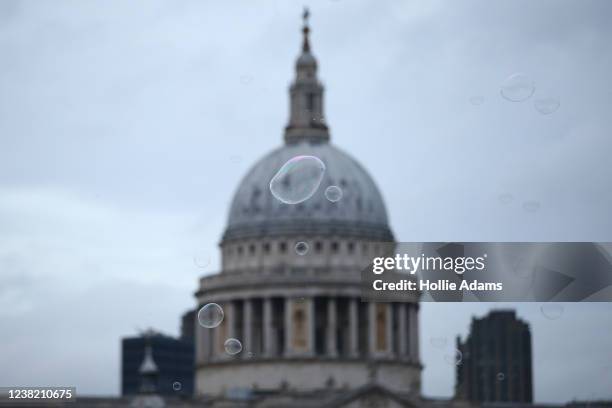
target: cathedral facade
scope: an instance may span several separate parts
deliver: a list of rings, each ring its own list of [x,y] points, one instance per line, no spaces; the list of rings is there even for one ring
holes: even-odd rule
[[[315,393],[319,390],[348,392],[377,384],[392,392],[407,396],[420,395],[421,364],[419,359],[418,298],[402,303],[361,302],[360,279],[361,268],[382,250],[380,243],[394,241],[383,199],[374,181],[357,161],[332,144],[324,113],[323,88],[317,77],[317,62],[311,51],[308,26],[305,18],[302,49],[295,66],[295,78],[290,87],[290,117],[284,133],[284,143],[257,162],[240,183],[231,204],[227,226],[221,241],[222,268],[219,273],[201,278],[196,295],[199,306],[213,302],[222,306],[225,316],[221,325],[212,330],[198,325],[196,335],[196,396],[222,397],[256,390],[271,393]],[[270,181],[283,164],[296,156],[315,156],[324,162],[326,169],[321,186],[311,198],[298,204],[285,204],[270,194]],[[242,341],[243,351],[235,356],[226,354],[224,343],[229,337]],[[322,190],[331,185],[341,187],[342,198],[335,202],[328,200]],[[308,250],[304,255],[295,250],[297,243],[306,243]]]

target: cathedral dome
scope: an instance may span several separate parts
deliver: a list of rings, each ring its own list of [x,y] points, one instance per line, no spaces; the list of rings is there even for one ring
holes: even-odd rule
[[[387,214],[383,199],[376,185],[365,169],[354,159],[328,142],[302,142],[287,144],[271,152],[254,165],[243,179],[236,192],[231,205],[227,229],[223,239],[228,239],[277,235],[310,234],[329,234],[353,236],[374,240],[392,240],[392,234],[388,226]],[[323,180],[314,195],[304,202],[293,205],[281,202],[271,194],[269,186],[271,180],[287,160],[300,155],[308,155],[317,157],[325,163],[326,169]],[[342,198],[336,202],[329,201],[324,194],[326,188],[333,185],[340,187],[343,193]]]
[[[329,131],[324,117],[323,104],[323,87],[317,77],[317,63],[310,46],[308,25],[304,24],[302,49],[295,66],[296,76],[289,89],[290,99],[290,109],[289,122],[285,128],[284,145],[268,154],[253,166],[240,184],[231,204],[228,225],[223,238],[224,242],[236,239],[313,234],[318,235],[354,237],[366,240],[390,241],[394,239],[388,225],[386,209],[379,190],[365,169],[351,157],[330,143]],[[293,205],[283,203],[271,194],[269,183],[286,161],[300,155],[317,156],[326,166],[324,177],[316,193],[306,201]],[[344,196],[338,201],[332,202],[325,197],[325,189],[333,185],[340,187]],[[304,16],[306,24],[308,16],[307,11]]]

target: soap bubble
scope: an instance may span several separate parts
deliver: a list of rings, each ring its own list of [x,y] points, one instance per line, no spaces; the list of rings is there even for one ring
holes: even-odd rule
[[[499,195],[499,197],[498,198],[500,203],[505,205],[509,204],[513,201],[514,197],[511,195],[513,194],[506,193]]]
[[[535,86],[532,80],[527,75],[520,73],[515,73],[507,78],[502,84],[500,93],[506,100],[514,102],[521,102],[530,98],[533,94],[535,90]]]
[[[480,96],[473,96],[469,98],[469,102],[473,105],[476,106],[482,105],[484,102],[484,97]]]
[[[233,155],[229,157],[229,159],[230,163],[235,164],[240,163],[242,161],[242,157],[238,155]]]
[[[176,381],[172,384],[172,385],[173,390],[176,391],[180,391],[182,387],[182,384],[180,382]]]
[[[241,352],[242,350],[242,346],[241,342],[237,339],[233,338],[228,338],[224,343],[224,347],[227,354],[231,355],[235,355]]]
[[[533,264],[532,266],[525,256],[518,256],[512,264],[511,267],[513,272],[516,277],[523,279],[527,279],[532,278],[533,272]]]
[[[562,304],[548,303],[550,304],[545,304],[541,306],[541,312],[544,317],[550,320],[557,320],[562,316],[564,312],[564,308]]]
[[[550,96],[552,97],[544,97],[538,98],[534,100],[534,106],[537,111],[543,115],[547,115],[552,113],[556,111],[560,106],[560,102],[559,98]]]
[[[306,254],[307,253],[309,249],[309,245],[305,242],[297,242],[295,246],[295,250],[297,254],[302,256]]]
[[[342,197],[343,193],[341,189],[337,186],[330,186],[326,188],[325,192],[325,196],[329,201],[334,202],[338,202]]]
[[[447,346],[447,338],[445,337],[432,337],[430,340],[430,344],[435,348],[442,349]]]
[[[211,261],[210,256],[207,255],[209,254],[198,254],[193,257],[193,262],[196,267],[201,268],[205,268],[209,265]]]
[[[444,356],[444,360],[449,364],[454,365],[459,365],[462,363],[463,355],[461,351],[459,350],[453,350],[455,351],[451,354],[447,354]]]
[[[215,303],[208,303],[201,308],[198,313],[198,321],[203,327],[210,328],[214,328],[220,325],[224,317],[224,313],[222,307]]]
[[[505,379],[505,374],[503,372],[499,372],[497,375],[497,380],[500,381],[504,381]]]
[[[242,75],[240,78],[240,80],[241,84],[246,85],[250,84],[252,82],[253,78],[252,76],[248,75]]]
[[[275,175],[270,182],[270,192],[280,201],[287,204],[296,204],[304,201],[310,198],[317,190],[322,180],[326,168],[324,163],[316,157],[312,156],[296,156],[285,163]]]
[[[540,202],[531,200],[533,201],[525,201],[522,206],[525,211],[530,212],[537,212],[540,208]]]

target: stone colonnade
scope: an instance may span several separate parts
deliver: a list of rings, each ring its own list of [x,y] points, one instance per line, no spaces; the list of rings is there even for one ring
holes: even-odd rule
[[[386,303],[362,302],[356,297],[332,296],[311,297],[259,297],[238,299],[221,303],[225,314],[222,324],[214,329],[206,329],[198,326],[198,363],[223,361],[237,358],[227,354],[224,349],[224,343],[227,338],[237,338],[242,342],[243,350],[238,358],[246,359],[306,357],[337,358],[364,358],[397,359],[418,363],[419,348],[418,339],[418,303]]]

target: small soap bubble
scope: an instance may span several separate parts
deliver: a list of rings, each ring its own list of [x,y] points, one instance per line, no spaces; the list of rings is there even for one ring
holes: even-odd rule
[[[476,106],[482,105],[484,102],[484,97],[480,96],[473,96],[469,98],[469,102],[473,105]]]
[[[532,80],[527,75],[520,73],[516,73],[505,79],[501,86],[501,93],[502,97],[509,101],[516,102],[521,102],[530,98],[533,94],[535,90],[535,86]]]
[[[461,351],[459,350],[454,350],[454,352],[450,354],[445,354],[444,359],[448,364],[455,365],[460,365],[462,362],[463,356]]]
[[[172,384],[173,391],[180,391],[182,388],[182,384],[180,382],[176,381]]]
[[[430,344],[435,348],[439,349],[443,349],[447,344],[447,338],[445,337],[432,337],[430,340]]]
[[[326,188],[325,192],[325,196],[329,201],[334,202],[338,202],[342,197],[343,193],[339,186],[330,186]]]
[[[312,156],[296,156],[285,163],[270,181],[270,190],[274,197],[286,204],[296,204],[304,201],[310,198],[317,190],[322,180],[326,168],[324,163],[319,158]]]
[[[201,268],[205,268],[209,266],[211,261],[210,257],[206,254],[198,254],[193,257],[193,262],[196,267]]]
[[[523,209],[527,212],[531,212],[532,213],[537,212],[540,208],[540,202],[531,200],[532,201],[525,201],[522,205]]]
[[[550,320],[556,320],[560,318],[564,313],[564,309],[563,305],[559,304],[552,303],[548,303],[541,306],[541,312],[544,317]]]
[[[505,379],[505,374],[503,372],[499,372],[497,375],[497,380],[500,381],[504,381]]]
[[[197,316],[199,324],[207,328],[214,328],[220,325],[224,318],[224,313],[222,307],[215,303],[208,303],[202,307],[199,311]]]
[[[309,249],[309,245],[305,242],[299,241],[301,242],[296,243],[295,248],[296,253],[301,256],[306,255]]]
[[[235,355],[241,352],[242,350],[242,346],[241,342],[237,339],[233,338],[228,338],[224,343],[224,347],[227,354],[231,355]]]
[[[533,275],[533,267],[530,265],[525,257],[517,257],[513,263],[512,261],[512,270],[515,276],[522,279],[530,279]]]
[[[241,84],[246,85],[250,84],[252,82],[253,78],[252,76],[248,75],[242,75],[240,78],[240,80]]]
[[[500,194],[498,198],[500,203],[505,205],[509,204],[513,201],[514,197],[513,198],[512,194],[506,193],[502,194]]]
[[[550,96],[551,97],[541,97],[534,100],[534,106],[537,111],[543,115],[547,115],[555,112],[560,106],[560,102],[559,98]]]

